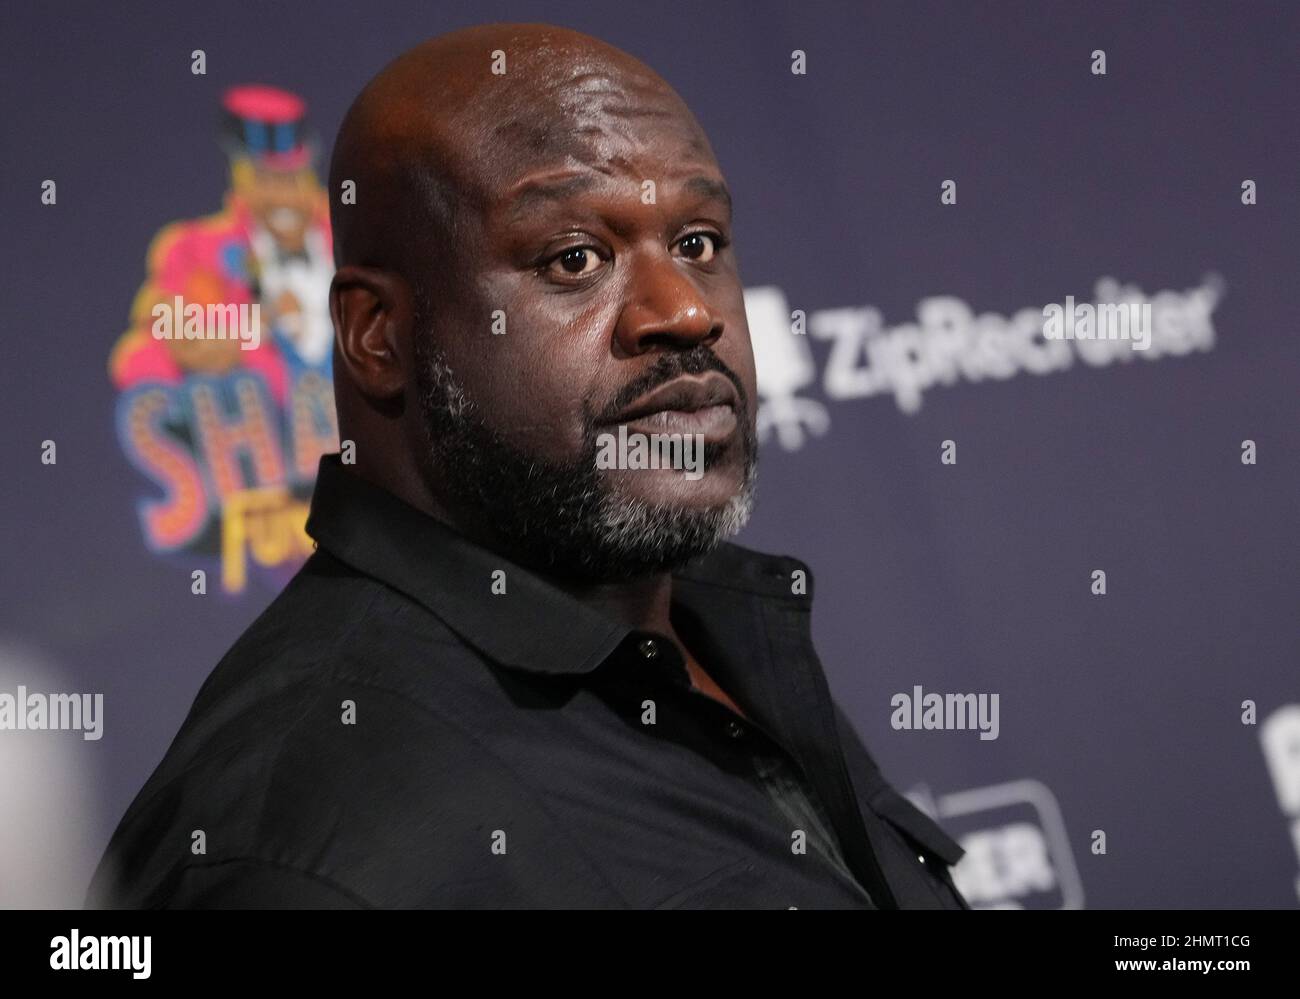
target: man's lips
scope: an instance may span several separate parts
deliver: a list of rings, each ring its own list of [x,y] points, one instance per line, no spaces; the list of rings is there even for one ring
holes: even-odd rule
[[[717,372],[710,372],[700,376],[682,376],[660,386],[636,400],[606,423],[635,425],[640,429],[658,433],[704,434],[708,440],[724,441],[736,428],[737,393],[729,379]]]
[[[647,423],[646,418],[655,418],[649,423],[663,423],[694,415],[697,421],[721,421],[729,418],[734,425],[736,420],[736,389],[724,375],[713,371],[697,377],[685,375],[669,381],[636,399],[606,423]]]
[[[643,432],[666,434],[704,434],[706,443],[719,442],[730,436],[736,428],[737,423],[734,410],[726,404],[716,404],[696,410],[661,410],[647,416],[635,418],[626,422],[628,426]]]

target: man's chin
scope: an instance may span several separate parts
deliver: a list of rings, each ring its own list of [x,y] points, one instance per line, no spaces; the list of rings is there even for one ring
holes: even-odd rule
[[[631,578],[675,569],[711,551],[745,525],[752,509],[752,480],[738,489],[723,490],[721,502],[703,506],[697,493],[694,503],[656,502],[615,491],[608,491],[588,534],[590,545],[581,560],[586,574],[611,580]]]
[[[608,492],[631,501],[655,508],[679,511],[684,514],[704,514],[710,511],[721,511],[734,501],[745,485],[743,469],[715,467],[697,472],[674,469],[634,470],[609,470],[602,473],[603,485]]]

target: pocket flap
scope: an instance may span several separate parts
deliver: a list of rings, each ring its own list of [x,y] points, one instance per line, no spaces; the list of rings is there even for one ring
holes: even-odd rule
[[[936,823],[905,797],[887,785],[876,790],[869,799],[869,805],[874,812],[906,834],[924,849],[937,856],[950,866],[956,864],[965,853],[964,849]]]

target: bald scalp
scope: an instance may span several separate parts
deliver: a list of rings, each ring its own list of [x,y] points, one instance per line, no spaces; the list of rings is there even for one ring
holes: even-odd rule
[[[479,216],[521,166],[551,164],[590,149],[612,133],[634,134],[650,117],[684,123],[691,145],[713,156],[702,130],[678,94],[646,64],[602,41],[577,31],[543,24],[491,24],[471,27],[428,40],[396,58],[365,87],[347,112],[334,146],[330,170],[330,206],[336,268],[351,264],[395,271],[410,284],[422,314],[437,296],[454,295],[457,261],[474,252],[471,216]],[[337,193],[348,179],[356,183],[356,204],[343,205]],[[493,73],[494,52],[504,52],[506,73]]]

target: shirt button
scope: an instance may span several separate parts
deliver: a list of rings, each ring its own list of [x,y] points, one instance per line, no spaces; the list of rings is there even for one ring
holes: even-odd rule
[[[918,855],[917,859],[920,863],[925,864],[926,862],[926,858],[922,855]]]
[[[737,739],[745,734],[745,727],[734,719],[728,721],[725,727],[726,732],[732,739]]]
[[[642,657],[648,660],[653,659],[658,655],[658,645],[653,639],[646,639],[639,643],[638,649]]]

